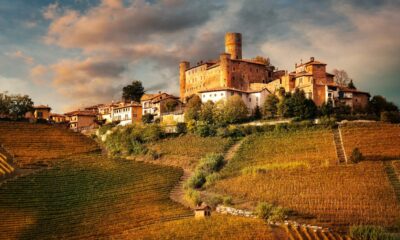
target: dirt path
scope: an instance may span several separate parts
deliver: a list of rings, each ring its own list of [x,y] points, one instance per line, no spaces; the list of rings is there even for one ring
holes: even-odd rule
[[[174,201],[175,202],[179,203],[186,207],[191,208],[190,204],[184,199],[185,192],[184,191],[184,185],[187,180],[193,175],[193,172],[187,169],[183,169],[184,173],[181,177],[180,179],[171,191],[170,194],[170,199]],[[224,156],[225,161],[230,161],[234,156],[243,142],[245,138],[243,138],[230,147],[226,152]]]

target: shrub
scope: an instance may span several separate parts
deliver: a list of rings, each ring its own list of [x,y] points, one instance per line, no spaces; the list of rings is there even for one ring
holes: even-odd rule
[[[351,162],[356,163],[357,163],[363,160],[364,158],[361,152],[358,148],[354,148],[353,150],[350,158]]]
[[[206,200],[209,206],[213,208],[215,208],[215,207],[223,202],[223,200],[222,196],[218,195],[214,195],[210,197]]]
[[[187,130],[187,131],[191,133],[195,133],[196,129],[196,121],[194,120],[190,120],[188,121],[187,122],[187,126],[186,124]]]
[[[106,134],[108,130],[110,130],[114,127],[116,126],[113,124],[107,124],[105,125],[104,125],[99,128],[98,133],[100,136]]]
[[[380,120],[384,122],[393,123],[400,123],[400,112],[396,111],[383,111],[385,112],[381,112],[380,116]]]
[[[199,121],[196,126],[195,133],[198,135],[202,137],[215,136],[216,132],[216,131],[213,126],[208,124],[204,122],[201,122]]]
[[[184,199],[188,202],[195,206],[201,203],[201,199],[200,194],[198,191],[191,189],[186,189]]]
[[[162,128],[158,125],[154,124],[152,124],[144,127],[142,134],[142,137],[143,141],[147,142],[156,141],[164,137],[164,132]]]
[[[177,133],[179,134],[183,134],[187,132],[187,127],[186,123],[180,122],[178,124],[177,122],[176,129]]]
[[[211,154],[206,155],[205,157],[200,160],[199,164],[196,169],[196,171],[201,172],[203,172],[208,175],[214,172],[216,172],[220,170],[223,167],[224,163],[224,159],[222,155],[220,154],[211,153]]]
[[[206,174],[204,172],[200,171],[196,171],[194,175],[188,179],[187,184],[186,182],[188,188],[195,189],[201,188],[204,184],[206,181]]]
[[[287,209],[278,206],[273,208],[269,217],[268,220],[274,222],[280,222],[285,220],[287,216],[289,211]]]
[[[391,240],[398,239],[393,235],[385,231],[382,227],[369,225],[358,225],[356,226],[351,226],[350,229],[350,236],[358,240]]]
[[[151,123],[154,119],[154,115],[153,115],[149,113],[145,114],[142,116],[142,122],[146,124]]]
[[[223,198],[223,203],[224,205],[228,205],[228,206],[232,205],[233,201],[231,196],[226,196],[224,197]]]
[[[207,187],[212,185],[217,181],[220,179],[221,179],[221,177],[219,173],[213,173],[211,174],[206,176],[206,181],[205,186]]]
[[[258,204],[256,208],[256,213],[259,218],[266,219],[266,220],[270,217],[272,212],[274,208],[275,207],[271,204],[264,202],[262,202]]]

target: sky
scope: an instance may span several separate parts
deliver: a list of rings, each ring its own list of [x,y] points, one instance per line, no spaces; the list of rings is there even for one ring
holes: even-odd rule
[[[167,91],[175,94],[179,94],[179,62],[185,60],[195,64],[201,60],[216,59],[224,49],[224,36],[226,32],[242,32],[244,59],[259,56],[269,57],[272,65],[293,72],[295,64],[313,57],[328,64],[326,70],[341,69],[346,71],[360,90],[367,91],[374,95],[382,95],[400,106],[400,13],[400,1],[382,0],[351,1],[339,0],[275,0],[202,0],[198,1],[164,0],[1,0],[0,5],[0,92],[28,94],[36,104],[49,104],[57,112],[61,113],[94,104],[120,100],[123,86],[135,80],[141,80],[147,92]]]

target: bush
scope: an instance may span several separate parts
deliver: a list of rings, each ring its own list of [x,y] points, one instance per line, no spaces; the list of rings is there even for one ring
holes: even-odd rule
[[[213,126],[208,124],[204,122],[198,122],[196,126],[195,133],[199,136],[203,137],[214,136],[216,135],[216,131],[214,127]]]
[[[350,236],[355,239],[360,240],[391,240],[398,239],[393,235],[385,231],[382,227],[369,225],[360,225],[356,226],[351,226],[350,229]]]
[[[220,154],[216,154],[212,153],[205,156],[205,157],[201,159],[199,164],[196,169],[197,172],[202,172],[208,175],[210,174],[218,171],[223,167],[224,163],[224,159],[222,155]]]
[[[223,204],[228,206],[232,205],[233,201],[231,196],[226,196],[224,197],[223,198]]]
[[[206,200],[209,206],[213,208],[214,208],[223,202],[223,200],[222,196],[218,195],[214,195],[212,196],[207,199]]]
[[[113,124],[107,124],[105,125],[104,125],[99,128],[98,133],[100,136],[106,134],[108,130],[110,130],[114,127],[116,126]]]
[[[204,184],[206,181],[206,175],[205,173],[200,171],[196,171],[194,175],[188,179],[187,183],[186,183],[188,188],[195,189],[201,188]]]
[[[400,123],[400,112],[396,111],[383,111],[385,112],[381,112],[380,116],[380,120],[384,122],[393,123]]]
[[[154,115],[153,115],[149,113],[145,114],[142,116],[142,122],[146,124],[151,123],[154,119]]]
[[[220,179],[221,179],[221,177],[219,173],[213,173],[211,174],[206,176],[206,181],[205,186],[207,187],[212,185],[217,181]]]
[[[261,218],[266,220],[275,222],[279,221],[283,221],[287,216],[289,212],[288,210],[282,207],[276,206],[275,206],[272,204],[262,202],[258,204],[256,208],[256,212],[257,216]]]
[[[272,211],[274,208],[275,207],[271,204],[263,202],[262,202],[258,204],[256,208],[256,213],[259,218],[265,219],[267,220],[271,215]]]
[[[357,163],[363,160],[364,158],[361,152],[358,148],[354,148],[351,155],[350,160],[351,162],[356,163]]]
[[[187,127],[186,123],[180,122],[178,124],[177,122],[176,129],[177,133],[179,134],[183,134],[187,132]]]
[[[191,189],[186,189],[184,199],[188,202],[192,204],[194,206],[196,206],[201,203],[201,199],[200,194],[198,191]]]
[[[147,142],[156,141],[164,137],[164,132],[162,128],[158,125],[154,124],[150,124],[150,125],[145,126],[142,133],[142,137],[143,141]]]

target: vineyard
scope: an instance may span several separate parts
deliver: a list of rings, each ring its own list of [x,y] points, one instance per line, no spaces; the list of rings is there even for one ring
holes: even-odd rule
[[[32,164],[38,161],[44,162],[49,159],[56,158],[70,154],[73,154],[87,152],[98,150],[98,147],[94,141],[78,133],[72,132],[62,128],[43,124],[34,124],[19,122],[0,122],[0,142],[7,151],[15,157],[14,162],[18,165]]]
[[[169,192],[183,172],[179,169],[120,160],[110,160],[94,154],[73,157],[56,163],[53,168],[37,172],[31,175],[22,177],[9,181],[0,188],[0,210],[2,222],[0,226],[0,239],[8,239],[87,238],[94,238],[109,237],[120,234],[124,231],[162,222],[174,220],[192,216],[192,212],[169,200]]]
[[[394,159],[400,159],[400,125],[381,123],[373,123],[353,124],[349,123],[342,126],[341,129],[344,146],[347,156],[350,156],[354,148],[359,148],[364,156],[369,160]]]
[[[317,130],[307,129],[303,130],[284,132],[268,132],[264,134],[251,135],[243,143],[238,153],[229,163],[225,168],[224,172],[229,174],[248,169],[261,169],[288,168],[301,166],[307,168],[317,166],[327,166],[331,164],[336,164],[337,160],[332,132],[328,129],[319,129]]]
[[[196,135],[189,135],[180,136],[175,138],[168,138],[148,145],[148,148],[153,150],[161,154],[161,159],[156,160],[166,165],[178,166],[187,169],[194,169],[199,159],[207,154],[212,152],[217,153],[223,153],[233,142],[227,138],[215,137],[211,137],[203,138]]]

